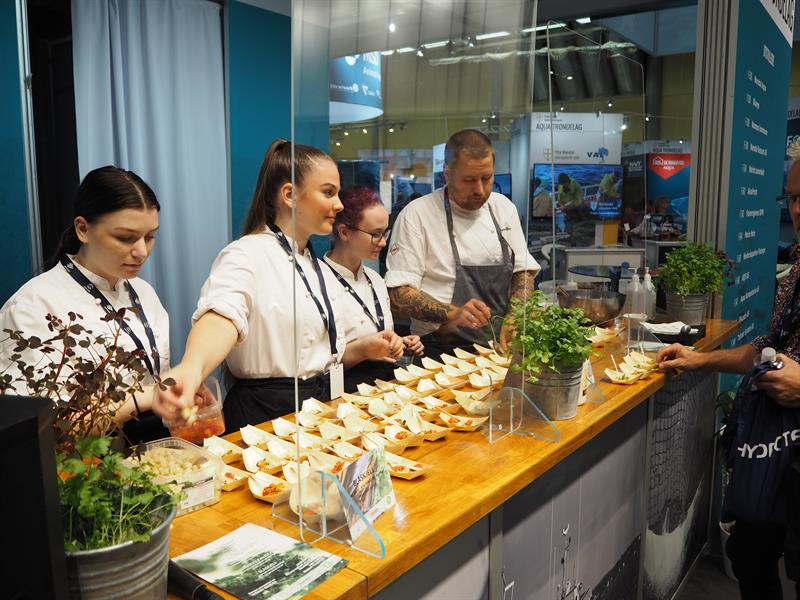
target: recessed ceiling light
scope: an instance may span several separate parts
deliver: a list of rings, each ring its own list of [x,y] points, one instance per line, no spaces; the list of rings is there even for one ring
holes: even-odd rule
[[[437,48],[446,46],[449,42],[448,40],[444,40],[446,41],[442,41],[427,43],[422,45],[424,48],[429,49]]]
[[[500,31],[498,32],[486,33],[475,35],[475,39],[479,41],[497,38],[509,36],[511,34],[506,31]]]
[[[390,22],[388,26],[389,31],[393,34],[396,30],[396,25],[394,22]]]
[[[411,52],[415,52],[415,48],[411,47],[402,47],[404,48],[399,48],[395,51],[399,54]]]

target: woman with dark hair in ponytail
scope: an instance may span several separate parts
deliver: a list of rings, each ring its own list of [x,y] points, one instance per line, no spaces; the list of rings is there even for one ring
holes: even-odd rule
[[[130,421],[138,410],[133,401],[129,401],[116,411],[115,420],[120,424],[127,422],[126,433],[132,442],[147,438],[162,437],[168,433],[150,411],[167,418],[175,418],[181,407],[168,399],[159,399],[153,392],[154,377],[169,368],[169,324],[168,315],[151,286],[137,276],[152,250],[159,225],[159,204],[152,189],[135,173],[107,165],[89,172],[74,195],[74,223],[63,233],[58,250],[45,265],[46,270],[23,285],[0,310],[0,329],[21,330],[26,336],[51,337],[45,316],[49,313],[67,322],[69,311],[84,316],[80,324],[97,336],[109,332],[109,324],[102,319],[110,311],[128,308],[131,312],[118,343],[126,350],[144,349],[149,373],[145,380],[145,391],[137,397],[138,409],[148,412],[136,422]],[[0,372],[7,367],[13,376],[12,346],[0,347]],[[34,349],[27,349],[22,359],[28,364],[35,364],[42,354]]]
[[[341,323],[347,317],[342,302],[342,288],[317,258],[309,241],[311,234],[329,235],[342,205],[338,197],[340,184],[337,166],[327,154],[312,147],[276,140],[265,154],[242,236],[220,252],[202,289],[183,360],[168,374],[177,384],[159,394],[174,401],[191,398],[206,376],[224,360],[234,380],[223,405],[228,432],[249,424],[257,424],[295,410],[295,375],[298,379],[299,400],[314,397],[323,401],[338,396],[343,384],[342,370],[368,359],[393,360],[402,354],[402,340],[391,331],[377,332],[347,343]]]

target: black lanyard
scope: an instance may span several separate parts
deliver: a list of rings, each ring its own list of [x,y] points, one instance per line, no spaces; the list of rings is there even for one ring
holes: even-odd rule
[[[330,269],[339,282],[359,304],[367,316],[373,323],[376,327],[378,332],[384,331],[385,325],[385,320],[383,311],[373,285],[370,278],[364,270],[364,275],[368,285],[372,293],[375,310],[375,316],[370,312],[366,304],[351,285],[345,280],[337,270],[326,261],[323,261]]]
[[[336,343],[337,337],[337,332],[334,315],[330,302],[322,272],[319,266],[319,262],[309,241],[307,246],[311,259],[312,264],[318,279],[326,309],[327,309],[327,316],[323,309],[322,305],[314,293],[303,270],[294,257],[292,250],[286,237],[282,231],[274,224],[267,224],[270,229],[278,239],[282,247],[289,257],[291,257],[297,272],[301,278],[307,290],[314,301],[324,325],[328,333],[331,355],[336,357],[338,354]]]
[[[132,285],[126,280],[124,284],[137,313],[143,325],[150,346],[153,363],[148,355],[141,340],[124,320],[120,321],[121,328],[131,339],[138,349],[142,351],[144,361],[149,372],[155,378],[160,372],[160,360],[155,338],[139,298]],[[76,266],[67,255],[62,255],[59,260],[63,267],[78,284],[97,300],[107,314],[115,314],[116,310],[102,293]]]

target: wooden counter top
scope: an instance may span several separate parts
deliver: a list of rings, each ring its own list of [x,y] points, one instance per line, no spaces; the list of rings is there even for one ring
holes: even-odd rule
[[[379,560],[331,541],[322,539],[316,546],[348,559],[348,566],[318,587],[308,598],[362,598],[376,593],[517,493],[664,386],[665,375],[656,373],[629,386],[611,385],[602,373],[612,359],[604,352],[592,365],[599,387],[606,397],[603,403],[579,406],[577,418],[556,422],[561,441],[554,443],[517,435],[507,436],[491,445],[481,431],[470,433],[451,432],[444,441],[427,442],[402,454],[410,459],[434,465],[434,469],[422,477],[411,481],[393,479],[398,505],[377,520],[375,526],[387,549],[387,558]],[[247,489],[243,489],[224,493],[221,501],[214,506],[177,518],[172,526],[170,554],[174,556],[210,542],[248,521],[297,538],[298,528],[271,517],[271,505],[255,500]],[[708,320],[706,337],[695,345],[698,350],[707,351],[718,347],[739,327],[737,322]],[[241,437],[237,432],[227,438],[238,443]]]

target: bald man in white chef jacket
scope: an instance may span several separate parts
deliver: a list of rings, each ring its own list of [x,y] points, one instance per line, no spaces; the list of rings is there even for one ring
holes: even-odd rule
[[[411,319],[411,332],[423,337],[427,355],[434,357],[458,347],[471,350],[473,343],[485,344],[496,333],[501,344],[505,345],[508,329],[499,325],[508,312],[511,297],[523,297],[532,291],[535,277],[541,267],[529,253],[516,208],[508,198],[492,191],[494,176],[494,152],[490,139],[478,130],[466,129],[451,136],[446,145],[444,171],[446,186],[412,202],[402,210],[394,226],[388,254],[386,280],[393,311]]]

